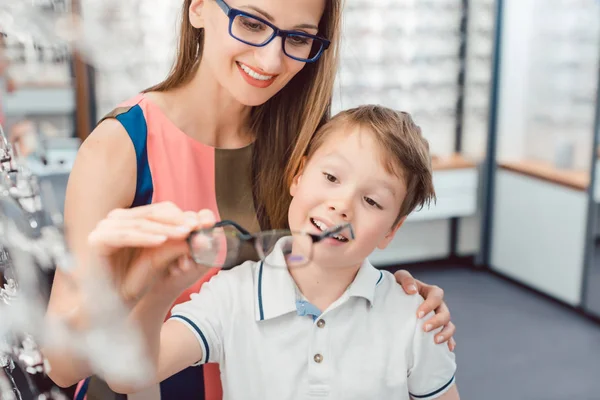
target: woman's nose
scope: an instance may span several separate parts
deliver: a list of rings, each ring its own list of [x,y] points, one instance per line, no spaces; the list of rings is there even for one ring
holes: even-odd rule
[[[275,37],[271,42],[264,46],[256,48],[257,62],[257,66],[262,69],[265,73],[272,74],[279,74],[282,72],[284,59],[285,55],[282,48],[282,37]]]

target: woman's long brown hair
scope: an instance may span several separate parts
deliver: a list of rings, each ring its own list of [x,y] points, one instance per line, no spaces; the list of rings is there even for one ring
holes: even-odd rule
[[[319,34],[329,39],[331,44],[316,63],[309,63],[280,91],[265,103],[252,109],[250,130],[256,135],[253,154],[253,186],[255,202],[262,228],[283,228],[287,226],[287,212],[291,199],[288,188],[299,167],[302,158],[315,131],[330,118],[330,107],[338,61],[338,43],[340,38],[342,5],[342,0],[326,0],[325,9],[319,25]],[[204,39],[204,31],[193,27],[189,20],[189,10],[192,0],[185,0],[183,4],[180,35],[176,60],[167,78],[161,83],[145,91],[165,91],[179,87],[192,79],[201,59]]]

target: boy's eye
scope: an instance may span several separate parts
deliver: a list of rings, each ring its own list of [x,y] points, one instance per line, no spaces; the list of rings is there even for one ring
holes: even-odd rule
[[[335,176],[325,172],[323,174],[327,180],[333,183],[337,182],[338,180]]]
[[[368,197],[365,197],[365,200],[368,205],[375,207],[379,209],[383,209],[382,208],[377,202],[372,199]]]

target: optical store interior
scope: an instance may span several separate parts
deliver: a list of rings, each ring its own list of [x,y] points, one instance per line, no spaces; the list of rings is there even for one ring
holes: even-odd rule
[[[600,205],[600,1],[594,0],[348,0],[343,3],[339,62],[331,104],[332,114],[365,104],[376,104],[410,113],[429,144],[436,202],[411,212],[388,246],[369,255],[369,261],[379,270],[406,270],[421,282],[441,288],[455,328],[456,383],[462,399],[600,400]],[[44,333],[45,307],[61,257],[68,257],[68,243],[64,237],[69,218],[67,186],[81,146],[106,114],[167,77],[177,54],[182,1],[144,0],[49,0],[33,2],[2,0],[0,7],[0,124],[1,128],[0,239],[0,262],[0,399],[79,399],[77,385],[57,385],[46,374],[52,366],[40,349],[49,340]],[[268,9],[271,0],[247,0]],[[110,360],[94,364],[98,371],[110,367]],[[36,275],[20,273],[35,264]],[[245,1],[229,0],[229,7],[240,6]]]

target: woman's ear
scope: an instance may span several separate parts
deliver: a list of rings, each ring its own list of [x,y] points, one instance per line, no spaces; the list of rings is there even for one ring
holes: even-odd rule
[[[300,179],[303,173],[306,161],[306,156],[305,156],[301,159],[297,174],[294,177],[292,183],[290,187],[290,194],[292,197],[295,196]]]
[[[203,9],[205,2],[204,0],[192,0],[189,9],[189,16],[190,22],[193,27],[198,29],[204,27]]]

